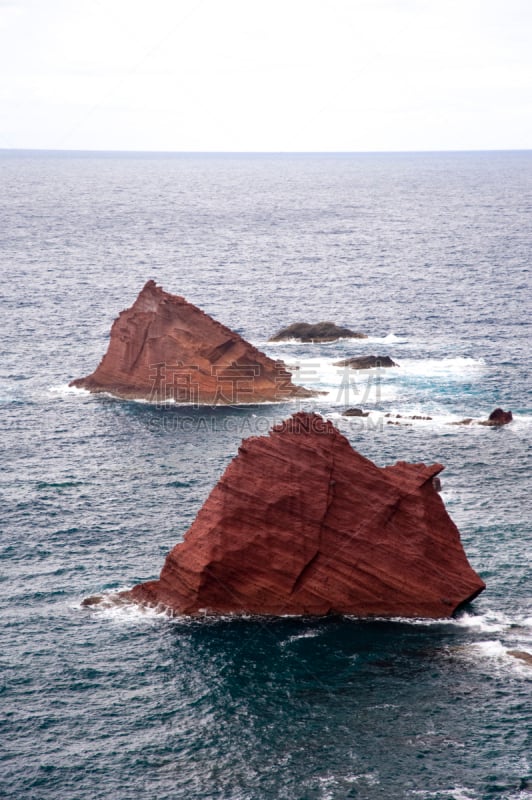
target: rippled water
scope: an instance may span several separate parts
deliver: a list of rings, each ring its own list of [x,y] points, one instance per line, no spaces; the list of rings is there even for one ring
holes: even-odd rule
[[[293,799],[404,798],[435,800],[513,800],[530,796],[530,668],[509,651],[532,651],[530,588],[530,436],[532,409],[529,376],[531,154],[511,153],[328,156],[135,156],[0,153],[0,253],[3,319],[0,397],[2,414],[0,597],[2,609],[0,795],[12,798],[166,798]],[[298,380],[327,392],[310,406],[334,421],[357,449],[381,465],[401,459],[444,462],[443,499],[460,529],[467,555],[489,588],[456,620],[444,622],[364,621],[353,619],[175,620],[129,608],[92,611],[79,607],[83,597],[157,577],[167,551],[181,538],[244,436],[261,432],[296,409],[290,404],[229,409],[160,408],[67,390],[68,381],[92,371],[105,351],[111,321],[135,296],[148,277],[190,300],[270,353],[297,367]],[[370,339],[316,346],[266,341],[279,327],[299,319],[329,319],[369,333]],[[400,367],[347,375],[333,363],[351,354],[389,354]],[[448,425],[464,417],[485,418],[497,404],[513,410],[515,420],[502,430]],[[342,418],[344,405],[364,406],[369,418]]]

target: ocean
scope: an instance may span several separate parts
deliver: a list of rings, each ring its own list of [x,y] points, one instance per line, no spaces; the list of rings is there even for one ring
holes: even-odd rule
[[[532,152],[195,155],[0,151],[0,264],[2,279],[0,594],[0,796],[20,800],[201,800],[345,800],[524,800],[531,796],[531,666],[511,652],[532,652],[532,612],[530,596],[530,441],[532,405],[529,375]],[[181,539],[244,437],[259,434],[302,407],[331,419],[362,454],[382,466],[400,460],[444,463],[442,498],[459,529],[470,562],[488,587],[452,621],[287,618],[177,619],[131,607],[87,609],[79,604],[88,595],[115,591],[158,576],[167,551]],[[233,408],[189,408],[128,402],[67,388],[70,380],[92,372],[106,349],[111,323],[151,277],[294,368],[295,381],[325,392],[313,401]],[[324,344],[268,343],[268,337],[290,322],[329,320],[367,333],[369,338]],[[346,374],[333,363],[349,355],[390,355],[399,367]],[[465,418],[485,419],[497,405],[513,411],[514,421],[501,429],[449,424]],[[363,406],[369,417],[343,417],[345,406]]]

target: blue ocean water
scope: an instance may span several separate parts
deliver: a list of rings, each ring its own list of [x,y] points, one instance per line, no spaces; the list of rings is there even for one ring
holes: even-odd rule
[[[532,160],[531,152],[332,155],[181,155],[0,152],[0,254],[2,306],[1,410],[0,667],[0,796],[8,798],[103,800],[226,798],[230,800],[341,800],[345,798],[435,800],[515,800],[530,797],[531,668],[510,651],[532,652],[530,585],[530,439],[532,408],[529,377]],[[327,392],[306,405],[334,421],[360,452],[382,465],[401,459],[445,463],[442,494],[473,566],[488,584],[485,592],[455,620],[435,622],[397,620],[305,619],[177,620],[131,608],[83,609],[82,598],[157,577],[167,552],[183,535],[245,435],[260,433],[295,410],[295,404],[217,409],[163,408],[68,390],[68,381],[93,371],[106,348],[112,319],[133,300],[148,278],[185,297],[295,369],[296,380]],[[277,329],[293,321],[330,319],[370,334],[367,340],[318,345],[266,342]],[[347,375],[333,363],[344,356],[372,353],[390,355],[400,367]],[[464,417],[483,419],[498,405],[513,410],[514,422],[500,430],[448,424]],[[369,409],[369,418],[342,418],[346,404]]]

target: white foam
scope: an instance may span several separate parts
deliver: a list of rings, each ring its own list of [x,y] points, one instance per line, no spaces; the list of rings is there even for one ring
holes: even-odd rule
[[[144,606],[140,604],[121,600],[117,601],[117,595],[121,592],[131,590],[131,586],[124,586],[111,591],[105,591],[101,593],[99,602],[89,606],[82,606],[81,601],[73,607],[85,613],[90,612],[104,615],[113,622],[122,625],[152,624],[164,618],[173,618],[172,613],[163,608],[156,608]]]
[[[281,643],[281,646],[286,646],[286,645],[302,639],[314,638],[320,635],[321,631],[316,629],[312,629],[301,633],[290,636],[286,641]]]
[[[470,793],[473,792],[465,787],[459,786],[448,789],[436,790],[413,790],[412,794],[425,800],[430,800],[434,797],[434,800],[444,797],[448,800],[477,800],[477,795]]]
[[[80,397],[85,396],[89,396],[91,393],[87,390],[83,388],[72,386],[68,384],[59,384],[57,385],[52,385],[48,387],[48,391],[52,394],[62,396],[76,396]]]
[[[323,402],[330,405],[344,406],[395,400],[397,394],[397,388],[386,384],[383,378],[383,370],[370,369],[366,370],[354,370],[344,367],[335,366],[336,359],[316,358],[292,360],[292,379],[296,382],[309,388],[326,393],[315,402]]]
[[[292,397],[284,400],[258,401],[240,402],[219,404],[213,405],[212,403],[186,402],[179,402],[174,399],[169,399],[164,401],[158,400],[150,400],[143,398],[128,398],[127,401],[142,404],[146,404],[155,407],[175,407],[185,409],[218,409],[238,407],[241,408],[259,406],[271,406],[282,405],[293,402],[293,403],[300,402],[302,398]],[[101,393],[116,399],[120,399],[115,396],[105,393]]]
[[[344,780],[349,783],[356,783],[363,782],[370,786],[376,786],[380,784],[380,780],[377,774],[373,773],[363,773],[361,774],[357,774],[346,776]]]
[[[532,427],[532,414],[523,414],[517,413],[513,415],[513,421],[504,427],[508,432],[511,435],[521,438],[530,436],[530,432]]]
[[[467,612],[460,612],[457,617],[427,618],[415,618],[398,616],[394,617],[374,617],[371,621],[382,622],[395,622],[401,624],[407,624],[415,626],[447,626],[472,629],[484,633],[504,633],[512,629],[519,629],[525,636],[532,633],[532,618],[518,613],[511,617],[501,612],[488,610],[486,612],[478,614]],[[346,615],[346,619],[350,619],[354,621],[368,621],[367,618],[363,618],[352,615]]]
[[[486,371],[486,364],[483,358],[477,359],[470,357],[446,357],[448,358],[438,359],[431,358],[425,359],[411,359],[409,358],[401,359],[400,366],[402,376],[416,376],[440,378],[459,380],[474,377],[478,377]]]
[[[339,337],[330,341],[316,341],[318,342],[305,341],[295,338],[285,339],[278,341],[263,340],[259,341],[254,340],[250,342],[254,347],[260,350],[265,351],[270,348],[275,348],[284,346],[315,347],[333,347],[339,343],[357,343],[357,345],[374,342],[393,342],[401,340],[366,336],[364,337]]]
[[[389,332],[386,336],[382,337],[374,336],[368,336],[364,341],[368,343],[398,344],[404,344],[410,341],[407,337],[402,336],[398,336],[392,332]]]
[[[501,658],[505,657],[507,653],[507,649],[500,640],[489,640],[485,641],[479,642],[470,645],[471,649],[479,651],[483,656],[491,658]]]
[[[289,346],[307,344],[298,339],[293,338],[289,339],[285,339],[278,341],[251,341],[250,343],[259,350],[263,350],[267,348],[274,348],[281,347],[285,345]]]
[[[501,612],[493,611],[487,611],[482,614],[475,614],[467,612],[460,613],[455,619],[456,624],[461,627],[475,629],[484,633],[489,633],[502,632],[508,629],[515,624],[521,624]]]
[[[152,400],[144,398],[124,398],[105,391],[93,393],[83,388],[69,386],[67,383],[48,387],[48,391],[57,396],[77,396],[79,397],[98,396],[120,401],[152,406],[156,408],[160,407],[195,408],[204,408],[208,409],[217,408],[232,407],[236,406],[241,407],[283,405],[287,403],[300,401],[302,399],[297,397],[276,401],[251,401],[247,403],[231,403],[213,406],[213,403],[202,403],[180,402],[170,398],[163,401],[159,399]]]
[[[512,675],[528,681],[531,676],[530,664],[515,654],[520,653],[532,656],[530,649],[525,649],[522,645],[516,644],[511,646],[497,638],[474,642],[466,645],[459,645],[452,649],[466,659],[476,661],[486,661],[492,665],[490,669],[495,668],[504,672],[511,670]]]

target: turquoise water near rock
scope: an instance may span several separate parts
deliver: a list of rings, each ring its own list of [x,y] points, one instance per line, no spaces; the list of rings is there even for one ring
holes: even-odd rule
[[[530,439],[532,408],[529,374],[532,159],[530,152],[331,155],[152,155],[0,152],[0,263],[2,271],[0,625],[1,715],[0,796],[12,798],[128,800],[132,798],[329,799],[523,800],[530,795],[531,668],[510,651],[532,652],[530,585]],[[183,535],[245,436],[259,434],[300,407],[316,410],[335,423],[361,453],[382,465],[401,459],[444,463],[442,498],[459,529],[470,563],[487,583],[486,591],[453,621],[262,619],[178,620],[133,608],[84,609],[81,599],[157,577],[167,552]],[[111,322],[133,299],[148,278],[183,296],[295,369],[296,380],[326,392],[313,402],[235,408],[197,409],[126,402],[67,389],[69,380],[92,372],[106,349]],[[318,345],[266,342],[270,334],[293,321],[326,319],[366,332],[369,339]],[[333,366],[341,357],[388,354],[400,367],[351,373]],[[497,405],[513,411],[515,421],[502,429],[449,425],[465,417],[484,420]],[[346,405],[366,408],[368,418],[341,417]]]

